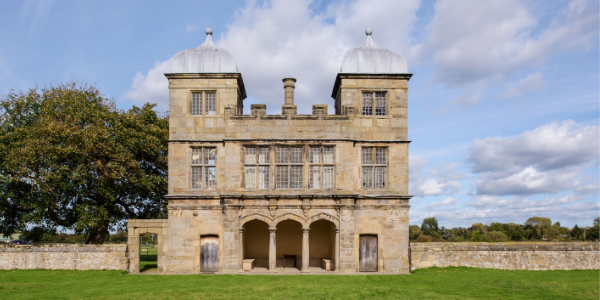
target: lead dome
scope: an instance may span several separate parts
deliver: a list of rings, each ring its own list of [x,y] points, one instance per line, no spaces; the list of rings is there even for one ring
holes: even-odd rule
[[[340,73],[352,73],[375,74],[399,74],[408,73],[408,68],[406,59],[400,54],[394,51],[380,47],[373,40],[371,36],[372,32],[371,28],[367,28],[366,32],[367,38],[365,42],[361,47],[350,50],[343,57]]]
[[[207,28],[206,32],[207,36],[205,41],[198,47],[181,51],[174,55],[171,60],[170,73],[238,73],[237,65],[234,56],[227,50],[216,46],[212,40],[212,29]]]

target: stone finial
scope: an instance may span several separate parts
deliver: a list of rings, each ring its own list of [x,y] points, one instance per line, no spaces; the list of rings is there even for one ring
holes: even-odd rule
[[[207,28],[206,30],[206,34],[208,35],[212,35],[213,34],[213,30],[211,28]]]
[[[367,36],[373,35],[372,34],[373,32],[371,28],[367,28],[365,32]]]
[[[294,92],[296,79],[294,78],[285,78],[283,79],[285,94],[285,105],[294,105]]]

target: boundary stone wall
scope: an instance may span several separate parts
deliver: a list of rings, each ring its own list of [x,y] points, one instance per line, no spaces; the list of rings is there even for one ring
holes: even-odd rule
[[[594,242],[553,243],[549,242],[508,242],[504,243],[410,243],[411,270],[433,267],[464,266],[468,267],[519,270],[553,270],[600,269],[600,243]],[[127,245],[90,245],[52,244],[37,246],[0,246],[0,270],[19,269],[52,269],[75,270],[128,270]]]
[[[8,246],[0,247],[0,270],[19,269],[42,269],[83,270],[128,270],[127,248],[126,245],[88,245],[66,244],[49,244],[51,245],[31,246]]]
[[[411,243],[411,271],[421,268],[436,267],[461,266],[480,268],[506,269],[513,270],[564,270],[587,269],[600,269],[600,243],[596,242],[518,242],[488,243],[481,242],[477,243]]]

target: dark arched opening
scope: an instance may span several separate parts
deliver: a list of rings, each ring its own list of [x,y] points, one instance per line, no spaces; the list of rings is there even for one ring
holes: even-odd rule
[[[302,224],[294,220],[289,219],[280,222],[277,224],[276,239],[276,264],[277,268],[284,267],[284,256],[286,259],[286,268],[292,267],[300,269],[302,262]],[[294,261],[291,260],[295,257]]]
[[[258,220],[252,220],[243,224],[243,251],[244,251],[243,255],[244,259],[254,259],[254,267],[259,268],[268,268],[269,252],[269,225],[265,222]]]
[[[312,268],[323,268],[325,262],[322,260],[329,260],[332,262],[327,266],[330,266],[329,270],[333,270],[335,255],[335,225],[333,222],[326,220],[318,220],[310,224],[309,239],[309,266]]]

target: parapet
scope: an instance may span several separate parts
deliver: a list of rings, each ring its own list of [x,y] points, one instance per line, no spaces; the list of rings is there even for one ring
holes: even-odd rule
[[[312,106],[312,114],[297,114],[297,105],[282,105],[282,114],[278,115],[266,115],[266,104],[251,104],[251,111],[250,115],[231,115],[230,118],[235,120],[252,119],[275,120],[283,120],[287,119],[292,120],[350,120],[351,118],[350,114],[336,115],[328,115],[328,105],[322,104],[316,104]],[[352,111],[350,110],[345,110],[345,112]]]

